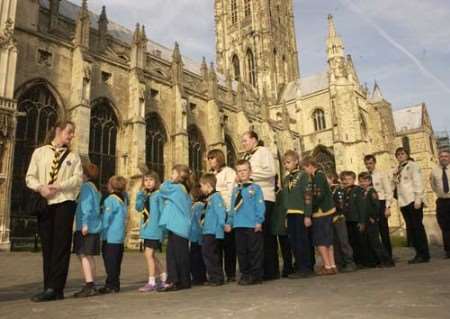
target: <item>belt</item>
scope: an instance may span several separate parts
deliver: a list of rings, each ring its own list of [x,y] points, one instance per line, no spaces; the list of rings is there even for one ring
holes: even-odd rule
[[[304,211],[303,210],[293,209],[288,209],[287,212],[287,214],[299,214],[303,215],[304,213]]]
[[[336,209],[334,208],[333,208],[329,210],[325,212],[324,212],[320,209],[316,212],[312,214],[313,219],[314,218],[317,218],[329,216],[335,213]]]

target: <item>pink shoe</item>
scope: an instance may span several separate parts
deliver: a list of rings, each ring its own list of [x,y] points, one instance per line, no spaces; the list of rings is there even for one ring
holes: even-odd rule
[[[157,286],[155,285],[154,285],[147,283],[147,284],[140,288],[139,289],[140,292],[149,292],[157,290]]]

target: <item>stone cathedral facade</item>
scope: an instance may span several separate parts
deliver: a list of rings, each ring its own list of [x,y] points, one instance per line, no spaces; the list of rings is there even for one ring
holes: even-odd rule
[[[408,146],[425,171],[424,178],[436,159],[433,130],[424,104],[393,112],[390,103],[384,98],[378,85],[372,90],[361,84],[350,55],[345,55],[343,40],[338,34],[332,17],[328,16],[328,35],[324,48],[327,52],[328,66],[323,72],[307,77],[301,75],[298,62],[299,54],[294,25],[293,0],[215,0],[217,63],[197,62],[183,55],[177,42],[170,49],[154,42],[144,26],[137,24],[133,31],[114,23],[104,9],[97,13],[89,12],[87,1],[47,0],[2,0],[0,9],[0,247],[6,249],[32,236],[36,222],[23,211],[29,194],[23,180],[33,148],[44,142],[47,131],[57,119],[69,118],[78,126],[72,147],[101,168],[100,184],[104,185],[109,176],[119,174],[128,177],[131,199],[140,186],[140,174],[148,168],[158,171],[162,177],[168,176],[174,163],[188,164],[197,175],[207,170],[204,153],[213,148],[220,148],[225,152],[230,166],[240,155],[240,135],[251,128],[258,133],[277,161],[286,150],[294,149],[303,154],[311,154],[329,171],[353,170],[358,172],[363,170],[362,156],[374,152],[382,169],[390,169],[395,166],[393,151],[399,145]],[[134,213],[132,200],[128,228],[128,245],[134,246],[139,217]],[[428,224],[434,228],[433,197],[427,189]],[[391,225],[401,228],[401,220],[397,213]]]

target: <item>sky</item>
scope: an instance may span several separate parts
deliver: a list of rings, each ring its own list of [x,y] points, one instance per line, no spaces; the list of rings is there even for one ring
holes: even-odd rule
[[[375,80],[379,85],[385,98],[397,109],[425,102],[435,131],[450,130],[450,0],[294,0],[296,32],[299,54],[301,76],[308,76],[326,69],[326,54],[327,18],[328,14],[333,14],[338,34],[343,38],[346,54],[351,54],[361,82],[372,88]],[[153,40],[171,48],[175,40],[179,42],[182,54],[199,61],[204,56],[210,61],[215,61],[214,0],[89,0],[89,9],[95,12],[100,12],[102,5],[106,6],[108,18],[133,30],[137,21],[145,25],[147,36]]]

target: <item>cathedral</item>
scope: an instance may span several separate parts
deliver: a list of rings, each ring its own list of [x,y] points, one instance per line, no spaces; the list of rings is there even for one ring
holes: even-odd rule
[[[323,41],[327,55],[327,68],[312,76],[302,77],[299,67],[299,57],[292,0],[215,0],[215,11],[204,14],[215,14],[216,32],[216,62],[196,61],[182,54],[182,39],[169,48],[154,42],[144,25],[137,24],[133,31],[113,22],[105,7],[99,13],[89,12],[88,1],[48,0],[3,0],[0,6],[0,249],[19,247],[34,238],[36,220],[26,214],[24,204],[29,196],[24,177],[33,149],[43,143],[47,132],[57,119],[68,118],[75,122],[77,129],[72,148],[100,167],[100,184],[103,188],[110,175],[119,174],[128,177],[130,199],[141,186],[141,173],[150,168],[167,177],[174,163],[188,164],[197,175],[207,171],[205,153],[212,148],[223,149],[230,167],[241,156],[240,135],[250,129],[256,131],[279,164],[281,155],[289,149],[314,156],[327,171],[364,170],[363,155],[376,154],[380,169],[391,170],[396,164],[393,154],[396,147],[404,145],[421,165],[426,186],[431,168],[436,161],[436,143],[426,106],[422,103],[394,111],[377,83],[372,90],[361,83],[350,55],[345,52],[343,39],[338,33],[332,16],[324,17],[324,28],[328,25],[328,37]],[[439,234],[434,215],[434,198],[427,185],[425,223],[432,240],[438,240]],[[127,241],[129,247],[136,247],[139,216],[133,213],[133,199],[130,205]],[[394,232],[402,233],[404,225],[397,211],[390,220]]]

